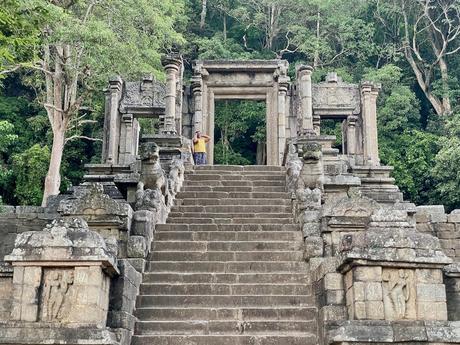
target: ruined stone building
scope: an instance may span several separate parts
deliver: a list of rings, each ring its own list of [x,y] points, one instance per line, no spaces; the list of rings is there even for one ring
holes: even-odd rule
[[[166,84],[147,76],[139,81],[125,81],[118,77],[110,79],[106,94],[102,163],[89,165],[82,184],[48,200],[47,207],[4,207],[0,221],[0,344],[171,345],[254,345],[460,344],[460,209],[446,214],[443,206],[417,206],[405,200],[390,175],[393,168],[379,164],[376,103],[380,86],[364,81],[358,85],[345,83],[333,72],[321,83],[312,83],[310,66],[296,66],[296,75],[290,80],[287,61],[196,61],[191,81],[185,82],[180,56],[165,57]],[[195,130],[214,133],[216,99],[244,99],[266,101],[267,166],[213,166],[213,142],[209,144],[209,165],[194,166],[190,156],[191,137]],[[334,136],[321,135],[321,122],[327,118],[342,122],[342,148],[333,148]],[[140,118],[153,118],[160,126],[159,134],[142,134]]]

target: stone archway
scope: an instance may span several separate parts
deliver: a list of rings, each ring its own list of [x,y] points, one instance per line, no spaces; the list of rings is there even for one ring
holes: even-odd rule
[[[267,146],[267,165],[281,165],[283,157],[286,139],[286,122],[289,106],[287,93],[290,79],[287,75],[288,62],[284,60],[219,61],[207,61],[196,61],[194,68],[194,76],[192,80],[192,87],[194,102],[194,130],[199,130],[205,133],[214,133],[215,109],[215,101],[229,99],[252,100],[264,100],[266,104]],[[208,148],[208,158],[209,164],[213,164],[214,156],[214,143],[212,139]]]

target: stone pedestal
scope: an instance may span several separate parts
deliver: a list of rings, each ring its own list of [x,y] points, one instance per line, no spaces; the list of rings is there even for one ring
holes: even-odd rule
[[[446,291],[442,276],[442,268],[452,261],[443,253],[438,239],[411,229],[385,227],[381,228],[373,228],[372,224],[367,232],[348,236],[343,243],[343,258],[339,269],[344,276],[346,296],[349,319],[356,320],[435,320],[442,321],[447,319]],[[386,219],[393,217],[388,213]]]
[[[42,231],[26,232],[18,235],[14,249],[11,254],[4,258],[13,265],[13,288],[12,309],[9,322],[0,326],[0,343],[17,344],[61,343],[74,344],[80,343],[93,344],[117,344],[116,339],[110,331],[105,329],[109,304],[110,279],[118,273],[115,255],[110,251],[101,235],[90,230],[86,222],[80,218],[70,218],[66,220],[55,220]]]
[[[444,282],[446,286],[447,302],[447,308],[448,316],[449,320],[456,321],[460,321],[460,263],[456,262],[444,268]]]
[[[15,321],[73,323],[84,323],[96,326],[104,326],[107,318],[110,278],[117,273],[116,258],[108,249],[102,236],[89,230],[87,223],[82,218],[73,218],[66,220],[60,220],[54,221],[41,232],[27,232],[19,235],[12,253],[4,258],[11,263],[14,269],[13,278],[13,302],[11,319]]]

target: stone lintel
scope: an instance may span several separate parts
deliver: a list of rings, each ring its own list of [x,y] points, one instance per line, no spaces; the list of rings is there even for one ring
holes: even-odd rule
[[[208,71],[217,72],[232,72],[243,71],[247,72],[252,71],[274,71],[280,67],[280,63],[284,65],[288,63],[286,60],[197,60],[195,63]]]

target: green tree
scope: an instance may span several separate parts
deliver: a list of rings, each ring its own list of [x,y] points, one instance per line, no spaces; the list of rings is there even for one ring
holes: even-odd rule
[[[50,156],[50,151],[48,147],[42,147],[37,144],[23,152],[14,156],[13,157],[12,171],[16,178],[16,190],[15,188],[16,197],[21,205],[38,205],[41,203],[43,191],[43,184],[48,167]]]
[[[110,74],[117,73],[131,77],[147,72],[152,72],[158,76],[161,75],[160,55],[166,48],[182,41],[182,36],[176,30],[176,25],[181,23],[183,7],[181,1],[163,0],[108,0],[96,1],[92,0],[70,1],[62,0],[51,2],[43,0],[34,0],[30,2],[46,9],[49,19],[41,33],[41,47],[38,59],[27,66],[39,74],[29,81],[39,91],[40,101],[46,110],[53,134],[50,163],[45,183],[43,201],[45,205],[48,196],[58,194],[61,182],[61,166],[65,143],[75,139],[96,140],[78,132],[69,136],[67,131],[82,128],[82,124],[94,122],[93,118],[89,120],[86,113],[81,111],[83,105],[90,106],[91,94],[105,83]],[[29,7],[28,2],[21,7]]]

